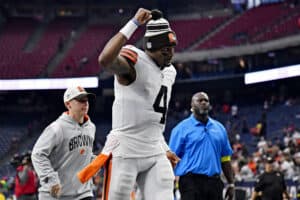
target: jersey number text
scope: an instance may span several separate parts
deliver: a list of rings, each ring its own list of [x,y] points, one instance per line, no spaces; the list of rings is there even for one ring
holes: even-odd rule
[[[153,105],[154,111],[157,112],[162,113],[162,116],[160,122],[162,124],[164,124],[166,120],[167,104],[167,94],[168,88],[166,86],[162,85],[158,94]],[[160,106],[160,104],[163,99],[163,106]]]

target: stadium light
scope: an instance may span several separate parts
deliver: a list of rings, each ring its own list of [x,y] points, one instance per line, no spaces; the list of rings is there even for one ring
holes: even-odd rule
[[[248,73],[246,73],[244,77],[244,81],[246,85],[249,84],[264,82],[268,81],[275,80],[300,76],[300,64],[296,65],[294,65],[286,67],[284,67],[273,69],[260,71]]]
[[[82,77],[80,78],[58,78],[36,79],[10,79],[0,80],[0,90],[32,90],[44,90],[61,89],[65,89],[71,86],[77,86],[79,85],[85,88],[97,88],[98,86],[98,77]]]

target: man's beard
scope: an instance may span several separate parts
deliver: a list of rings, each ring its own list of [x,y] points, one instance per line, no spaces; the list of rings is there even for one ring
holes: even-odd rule
[[[209,111],[208,109],[196,109],[195,111],[197,112],[195,113],[201,116],[203,116],[208,115]]]

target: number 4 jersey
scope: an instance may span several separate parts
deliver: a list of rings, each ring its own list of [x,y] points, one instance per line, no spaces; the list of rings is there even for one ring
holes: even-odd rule
[[[120,144],[113,152],[113,156],[130,157],[140,157],[151,156],[165,153],[162,143],[164,143],[163,132],[165,127],[166,117],[169,102],[173,83],[174,83],[176,75],[176,71],[173,65],[166,67],[162,70],[159,67],[145,52],[131,45],[127,45],[121,49],[120,55],[133,62],[136,73],[136,80],[128,86],[120,85],[115,76],[114,89],[115,99],[113,105],[113,112],[112,129],[111,134],[117,137],[120,143]]]

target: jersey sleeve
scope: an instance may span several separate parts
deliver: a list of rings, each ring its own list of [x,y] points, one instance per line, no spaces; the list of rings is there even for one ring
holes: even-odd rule
[[[50,160],[49,157],[51,153],[57,144],[59,139],[59,135],[63,135],[61,134],[57,134],[59,128],[54,126],[52,124],[45,129],[35,144],[33,148],[32,154],[31,157],[33,165],[37,174],[38,174],[40,181],[51,186],[56,184],[60,184],[60,182],[58,174],[53,168]]]
[[[123,47],[120,52],[120,56],[124,57],[127,60],[135,65],[137,61],[138,57],[138,55],[136,51],[134,51],[133,46],[129,45],[127,45]]]
[[[262,191],[264,188],[264,176],[262,175],[260,175],[256,181],[255,186],[254,188],[256,192]]]
[[[171,132],[171,134],[169,142],[169,146],[172,151],[177,155],[180,157],[181,157],[181,153],[184,147],[184,140],[182,132],[182,127],[180,126],[176,126]]]
[[[281,183],[284,191],[285,190],[287,189],[287,188],[285,180],[284,175],[283,173],[280,173],[281,179]]]
[[[222,148],[221,155],[222,159],[224,157],[231,156],[233,153],[233,151],[230,144],[227,132],[225,128],[222,124],[219,124],[221,130],[223,135],[221,136],[225,139],[223,139],[223,143]]]

